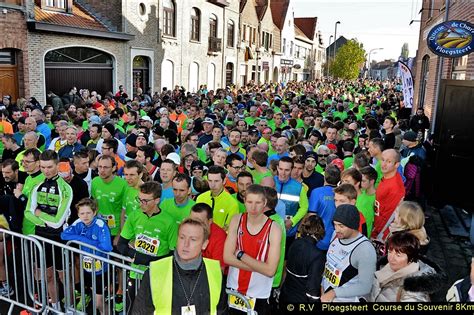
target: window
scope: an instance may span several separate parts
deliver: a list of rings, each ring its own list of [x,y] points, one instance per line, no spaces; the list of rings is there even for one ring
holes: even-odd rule
[[[216,16],[212,14],[210,17],[209,24],[209,37],[212,37],[217,38],[217,18]]]
[[[15,65],[16,63],[14,50],[8,49],[0,49],[0,65]]]
[[[234,37],[235,29],[234,22],[231,20],[229,20],[227,26],[227,47],[234,47]]]
[[[263,31],[262,33],[262,37],[261,44],[265,49],[267,51],[269,51],[272,47],[272,34],[271,34],[267,32]]]
[[[422,107],[424,106],[424,102],[426,89],[429,73],[429,67],[430,59],[429,55],[425,55],[422,60],[421,79],[420,89],[419,94],[418,107]]]
[[[465,55],[463,56],[458,58],[454,58],[452,61],[452,74],[451,78],[457,80],[464,80],[466,79],[466,75],[468,60],[469,55]]]
[[[285,54],[286,50],[286,39],[283,39],[283,54]]]
[[[163,3],[163,34],[169,36],[175,36],[175,6],[173,1],[171,0],[165,0]]]
[[[199,9],[195,8],[192,8],[191,11],[191,35],[190,37],[192,41],[199,41],[200,39],[200,13]]]
[[[294,45],[293,41],[291,41],[290,48],[290,55],[294,54],[293,53],[293,49]]]
[[[67,0],[45,0],[44,5],[45,5],[47,9],[51,9],[55,10],[66,11],[67,5]]]
[[[242,41],[245,42],[247,37],[246,34],[246,25],[242,25],[242,32],[241,30],[242,36]]]

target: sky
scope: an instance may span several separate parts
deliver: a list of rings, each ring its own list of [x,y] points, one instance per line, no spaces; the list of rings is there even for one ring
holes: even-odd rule
[[[420,22],[415,22],[410,25],[411,20],[420,20],[422,14],[418,14],[421,8],[422,0],[361,0],[357,1],[351,0],[292,0],[295,11],[295,17],[317,17],[319,28],[323,36],[324,46],[328,46],[330,35],[334,35],[336,21],[342,22],[337,27],[337,37],[342,36],[348,39],[355,38],[363,44],[367,54],[373,48],[383,48],[383,50],[376,50],[371,53],[371,60],[381,61],[387,59],[393,59],[397,60],[400,55],[402,46],[405,42],[408,43],[410,57],[415,57],[418,44]]]

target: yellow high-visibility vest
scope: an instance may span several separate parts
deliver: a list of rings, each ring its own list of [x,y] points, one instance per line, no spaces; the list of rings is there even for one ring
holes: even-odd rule
[[[154,314],[172,314],[173,280],[173,261],[174,257],[167,257],[150,263],[149,269],[150,284],[152,299],[155,310]],[[210,314],[217,314],[217,305],[218,305],[221,293],[222,279],[222,274],[219,261],[205,258],[203,258],[208,281],[210,296]]]

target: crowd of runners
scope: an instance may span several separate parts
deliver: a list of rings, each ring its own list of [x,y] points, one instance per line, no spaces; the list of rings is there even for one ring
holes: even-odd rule
[[[438,289],[436,283],[443,280],[443,271],[424,256],[431,240],[424,229],[423,174],[431,155],[430,137],[424,137],[431,124],[422,109],[405,108],[400,81],[328,80],[260,85],[210,90],[204,85],[194,94],[178,86],[155,93],[145,93],[139,88],[131,95],[123,89],[101,95],[94,91],[74,87],[62,97],[48,91],[46,104],[40,104],[35,98],[14,100],[5,95],[0,106],[0,129],[2,144],[0,227],[28,235],[37,235],[62,243],[73,239],[92,245],[104,253],[114,251],[133,260],[133,266],[145,272],[144,276],[132,273],[126,276],[132,279],[143,278],[131,308],[132,314],[192,314],[219,313],[243,314],[249,306],[260,314],[274,314],[288,303],[377,301],[381,302],[428,301]],[[59,270],[63,257],[59,252],[45,245],[47,281]],[[15,294],[15,288],[5,280],[3,242],[0,246],[0,294],[7,297]],[[48,289],[52,309],[61,310],[61,298],[51,284]],[[83,265],[91,279],[93,269],[98,277],[102,271],[91,268],[91,257]],[[103,286],[90,294],[99,297],[107,292]],[[240,293],[245,299],[226,293],[226,289]],[[101,313],[107,313],[102,307],[98,298],[97,307]],[[125,283],[118,294],[125,294],[128,289]],[[120,312],[121,302],[114,306]]]

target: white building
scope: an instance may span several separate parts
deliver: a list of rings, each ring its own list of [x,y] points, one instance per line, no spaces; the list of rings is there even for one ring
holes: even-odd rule
[[[191,91],[198,91],[200,84],[206,84],[209,91],[225,87],[236,80],[238,21],[239,23],[239,5],[238,1],[212,0],[205,1],[187,0],[174,1],[170,0],[165,0],[159,2],[159,42],[161,47],[156,51],[157,67],[157,75],[160,79],[160,88],[173,89],[175,85],[180,85]]]
[[[280,65],[279,81],[283,81],[285,82],[293,79],[293,73],[295,41],[294,14],[294,8],[291,0],[272,0],[270,4],[274,23],[279,28],[281,40],[279,50],[281,54],[275,54],[274,65]]]

